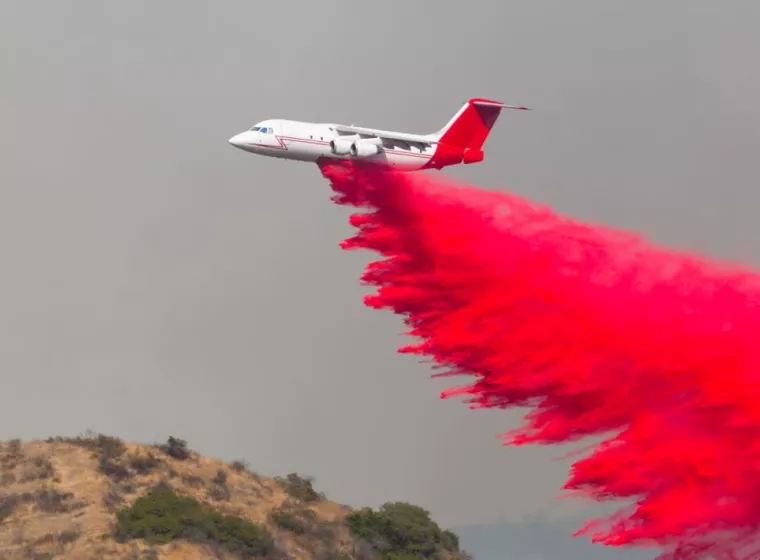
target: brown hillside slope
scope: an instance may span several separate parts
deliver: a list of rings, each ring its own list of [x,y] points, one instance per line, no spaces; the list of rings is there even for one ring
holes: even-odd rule
[[[46,441],[0,443],[0,560],[23,559],[169,559],[244,558],[346,560],[369,560],[380,558],[384,549],[388,558],[467,559],[467,554],[459,551],[457,538],[447,531],[442,531],[418,508],[404,504],[378,518],[378,511],[356,510],[329,501],[313,490],[310,480],[292,474],[283,479],[259,476],[238,462],[231,464],[201,456],[187,449],[185,442],[172,438],[164,445],[136,445],[97,433],[77,438],[57,438]],[[372,527],[386,526],[390,515],[401,530],[417,536],[390,537],[397,545],[378,538]],[[400,541],[410,546],[413,554],[397,549]]]

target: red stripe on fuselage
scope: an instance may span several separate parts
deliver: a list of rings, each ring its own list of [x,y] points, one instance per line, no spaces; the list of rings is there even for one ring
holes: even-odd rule
[[[280,150],[288,150],[288,148],[285,144],[284,141],[305,143],[315,145],[329,145],[329,141],[309,139],[294,137],[273,135],[278,142],[278,145],[273,145],[249,142],[248,145],[258,147]],[[383,151],[390,154],[395,155],[419,158],[424,159],[429,159],[433,155],[396,150],[384,149]]]

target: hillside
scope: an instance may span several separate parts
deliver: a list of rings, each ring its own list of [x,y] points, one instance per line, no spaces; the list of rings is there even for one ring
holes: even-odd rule
[[[330,501],[314,490],[311,479],[292,474],[280,479],[257,475],[241,462],[229,464],[190,451],[184,441],[172,437],[163,445],[138,445],[97,433],[75,438],[52,438],[46,441],[0,443],[0,559],[170,559],[245,558],[338,560],[409,559],[464,560],[469,555],[459,550],[458,538],[452,532],[441,530],[424,509],[405,503],[387,504],[378,510],[356,510]]]

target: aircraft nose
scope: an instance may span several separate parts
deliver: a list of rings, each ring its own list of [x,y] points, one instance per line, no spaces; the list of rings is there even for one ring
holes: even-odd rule
[[[240,133],[230,138],[228,141],[231,145],[236,147],[238,148],[242,148],[244,143],[244,137],[245,133]]]

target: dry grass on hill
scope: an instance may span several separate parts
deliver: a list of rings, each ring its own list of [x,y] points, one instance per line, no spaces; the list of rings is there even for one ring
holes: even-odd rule
[[[386,510],[354,510],[330,501],[313,489],[311,480],[292,473],[284,478],[263,477],[250,471],[243,462],[229,464],[202,456],[188,449],[184,441],[172,438],[164,445],[137,445],[99,434],[75,438],[55,438],[45,441],[0,443],[0,560],[23,559],[159,559],[256,558],[342,560],[358,559],[467,558],[458,548],[458,539],[447,531],[441,531],[422,509],[406,504],[390,504]]]

